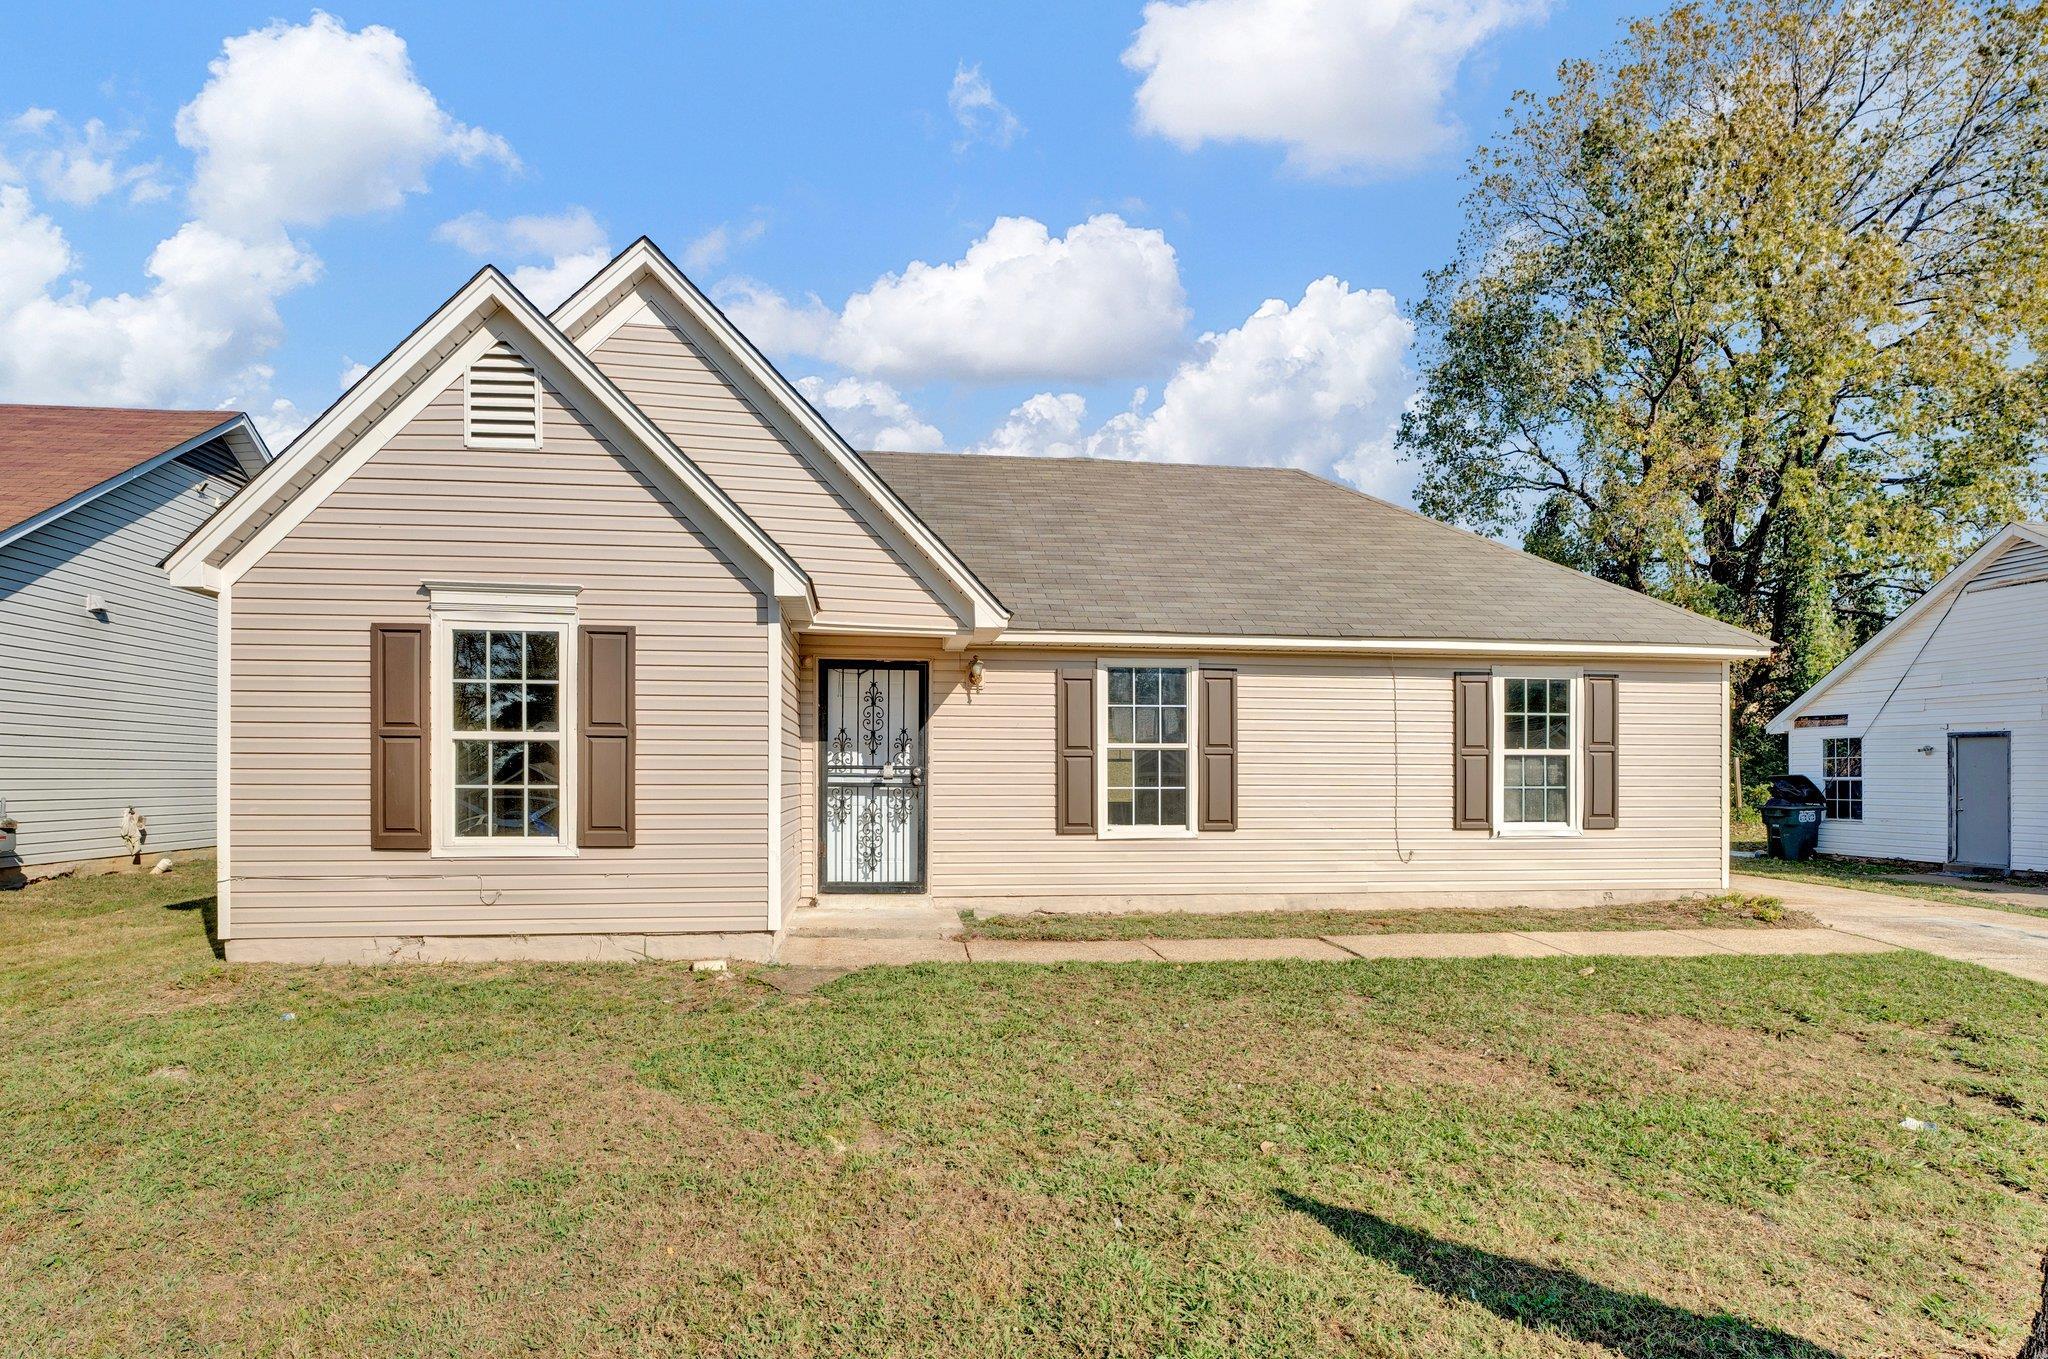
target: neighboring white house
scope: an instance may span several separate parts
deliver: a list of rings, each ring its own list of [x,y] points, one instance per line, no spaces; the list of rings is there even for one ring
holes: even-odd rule
[[[0,405],[0,738],[0,826],[0,878],[21,876],[23,869],[120,855],[127,808],[145,818],[150,851],[205,848],[215,843],[215,605],[170,584],[160,562],[265,464],[268,451],[246,416],[235,412]]]
[[[2048,523],[2020,523],[2001,530],[1771,723],[1769,730],[1789,737],[1789,770],[1812,777],[1828,796],[1818,847],[1825,853],[2028,870],[2048,870]]]

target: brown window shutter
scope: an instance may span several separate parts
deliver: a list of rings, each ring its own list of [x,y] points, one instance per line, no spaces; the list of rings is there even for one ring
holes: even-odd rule
[[[1461,672],[1453,675],[1454,699],[1454,830],[1490,830],[1491,760],[1491,732],[1490,711],[1492,676],[1482,672]]]
[[[636,823],[635,800],[635,631],[629,627],[588,625],[579,629],[578,664],[579,711],[578,742],[578,844],[594,848],[629,848],[635,845]]]
[[[1237,670],[1205,667],[1199,671],[1200,701],[1199,715],[1200,731],[1201,782],[1198,829],[1204,832],[1234,831],[1237,827]]]
[[[1617,770],[1618,750],[1617,675],[1585,675],[1585,710],[1583,726],[1584,777],[1585,793],[1583,828],[1589,830],[1609,830],[1618,826]]]
[[[429,766],[430,719],[429,630],[426,624],[376,624],[371,627],[370,703],[371,709],[371,849],[422,851],[431,849]]]
[[[1095,764],[1095,674],[1093,669],[1060,669],[1056,675],[1056,833],[1063,835],[1093,835],[1096,829]]]

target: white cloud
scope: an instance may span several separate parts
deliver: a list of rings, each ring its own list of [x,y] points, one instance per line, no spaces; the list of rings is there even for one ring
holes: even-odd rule
[[[766,348],[819,356],[857,373],[915,382],[944,378],[978,381],[1045,379],[1096,380],[1138,372],[1179,349],[1188,315],[1174,251],[1159,230],[1130,226],[1119,216],[1103,213],[1056,237],[1038,220],[1002,217],[954,263],[914,262],[852,297],[836,315],[813,297],[797,304],[749,280],[728,280],[719,290],[720,300],[743,330]]]
[[[588,209],[577,205],[557,214],[516,216],[508,219],[494,219],[480,212],[472,212],[439,225],[434,236],[478,257],[504,255],[519,258],[541,255],[560,256],[606,249],[607,235]]]
[[[394,206],[423,185],[425,171],[440,159],[512,158],[501,140],[454,122],[414,76],[401,39],[382,27],[352,33],[318,12],[305,26],[274,24],[226,42],[199,94],[178,114],[178,140],[198,155],[189,219],[154,248],[146,263],[147,289],[99,296],[75,272],[77,262],[61,230],[36,209],[24,184],[0,188],[0,394],[19,400],[238,407],[253,410],[267,432],[284,437],[304,422],[293,402],[273,394],[274,372],[265,360],[283,338],[279,300],[319,277],[320,260],[285,229]],[[93,122],[76,134],[49,110],[33,110],[14,135],[40,137],[68,158],[38,180],[54,196],[77,202],[111,191],[97,161],[133,194],[145,181],[117,163],[126,142]]]
[[[543,264],[529,264],[514,268],[510,274],[510,281],[543,311],[550,311],[592,278],[601,267],[610,260],[612,253],[607,248],[594,251],[562,256]]]
[[[734,249],[750,244],[761,237],[767,229],[766,217],[758,215],[741,224],[720,223],[688,243],[683,251],[682,264],[687,272],[705,271],[725,261]]]
[[[557,214],[521,216],[500,220],[475,211],[444,223],[435,230],[435,236],[477,257],[505,265],[514,260],[526,260],[509,270],[510,280],[542,310],[551,310],[590,278],[612,257],[605,232],[588,209],[576,206]]]
[[[948,106],[961,133],[954,147],[962,152],[977,141],[1006,148],[1025,130],[1017,115],[998,99],[978,64],[970,67],[963,64],[958,67],[948,92]]]
[[[154,284],[146,293],[92,297],[81,281],[59,289],[72,261],[60,231],[29,208],[24,190],[0,189],[0,260],[34,260],[32,267],[7,269],[5,286],[11,300],[0,312],[0,391],[22,400],[135,404],[216,404],[229,384],[246,384],[260,391],[272,376],[261,360],[282,338],[277,299],[318,277],[319,263],[280,234],[256,242],[233,236],[202,222],[188,222],[154,249],[145,267]]]
[[[1144,414],[1142,390],[1132,406],[1092,431],[1085,430],[1086,404],[1078,394],[1040,394],[1017,407],[976,451],[1046,456],[1090,456],[1177,462],[1292,466],[1332,475],[1368,490],[1402,494],[1392,437],[1413,380],[1403,360],[1414,336],[1412,324],[1385,290],[1356,290],[1332,276],[1310,283],[1297,304],[1267,300],[1237,329],[1202,336],[1200,355],[1182,364],[1168,381],[1156,408]]]
[[[1085,398],[1075,393],[1039,393],[1022,402],[982,443],[967,451],[1007,456],[1080,457],[1092,455],[1091,436],[1082,432],[1087,413]]]
[[[1543,16],[1548,0],[1187,0],[1186,4],[1155,0],[1145,6],[1142,26],[1123,56],[1124,65],[1144,76],[1135,96],[1137,126],[1191,149],[1208,140],[1274,143],[1286,148],[1289,168],[1312,176],[1401,169],[1446,148],[1459,132],[1445,105],[1464,60],[1483,42],[1506,27]]]
[[[446,158],[469,164],[488,159],[516,167],[518,161],[501,137],[454,120],[415,75],[404,40],[387,27],[372,25],[352,33],[331,15],[319,11],[303,26],[277,22],[226,41],[203,89],[176,117],[177,139],[198,157],[191,199],[201,218],[246,230],[268,224],[313,226],[340,216],[395,208],[410,194],[425,190],[427,171]]]
[[[795,383],[804,396],[823,413],[829,422],[856,448],[919,452],[938,451],[944,443],[940,430],[922,419],[896,390],[885,382],[847,378],[831,381],[817,377],[803,377]]]
[[[716,303],[753,343],[769,353],[822,355],[829,345],[838,316],[813,294],[794,302],[758,280],[736,276],[721,280],[711,291]]]
[[[35,298],[70,269],[73,257],[63,233],[51,220],[35,212],[28,192],[17,186],[0,186],[0,315],[5,315]]]
[[[351,387],[369,371],[369,365],[355,360],[344,354],[337,382],[337,389],[344,391]]]
[[[76,128],[48,108],[30,108],[6,123],[6,139],[21,165],[10,177],[31,175],[46,196],[76,207],[87,207],[123,187],[132,202],[152,202],[169,195],[157,163],[122,164],[123,154],[138,140],[135,131],[114,133],[97,117]]]

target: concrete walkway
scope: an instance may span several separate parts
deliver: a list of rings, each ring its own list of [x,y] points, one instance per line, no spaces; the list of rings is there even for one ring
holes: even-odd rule
[[[2035,982],[2048,983],[2048,920],[1994,909],[1955,905],[1888,894],[1737,873],[1730,875],[1733,890],[1776,896],[1790,908],[1807,911],[1836,929],[1871,939],[1980,965]]]
[[[783,940],[776,961],[795,967],[846,968],[931,962],[1012,963],[1109,962],[1204,962],[1291,959],[1338,961],[1365,958],[1466,958],[1488,956],[1670,956],[1865,953],[1889,951],[1895,944],[1848,929],[1760,929],[1405,933],[1308,937],[1056,942],[863,935],[794,935]]]

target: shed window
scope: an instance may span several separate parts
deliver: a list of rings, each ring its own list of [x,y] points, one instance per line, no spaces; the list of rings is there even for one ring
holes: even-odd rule
[[[1861,820],[1863,816],[1863,775],[1861,737],[1823,738],[1823,786],[1826,818],[1833,820]]]
[[[1569,827],[1572,823],[1572,679],[1560,677],[1506,677],[1502,682],[1501,796],[1503,825],[1512,826]]]
[[[1179,833],[1193,830],[1190,775],[1192,733],[1189,668],[1182,666],[1107,666],[1104,674],[1106,731],[1104,768],[1105,824],[1108,833]]]

